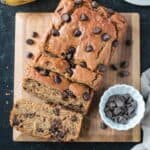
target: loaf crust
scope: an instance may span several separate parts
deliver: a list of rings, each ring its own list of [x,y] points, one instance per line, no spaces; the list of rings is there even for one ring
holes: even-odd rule
[[[52,22],[53,26],[51,26],[49,30],[45,35],[41,42],[40,47],[41,51],[45,51],[57,57],[65,59],[69,57],[68,63],[72,63],[79,65],[84,62],[88,70],[88,74],[92,74],[84,77],[85,81],[82,81],[82,74],[80,77],[81,72],[78,66],[78,72],[74,71],[71,79],[72,79],[85,84],[91,87],[95,90],[98,90],[97,85],[101,86],[101,80],[95,80],[93,84],[87,82],[93,74],[97,74],[98,77],[101,72],[103,75],[103,70],[99,69],[99,65],[107,66],[109,63],[113,52],[121,46],[126,35],[127,25],[126,19],[118,13],[104,7],[98,6],[95,8],[92,7],[92,0],[83,0],[81,4],[77,5],[75,4],[75,0],[61,0],[52,18]],[[69,21],[63,21],[64,14],[70,17]],[[53,34],[54,29],[60,33],[56,36]],[[73,52],[69,52],[70,48],[71,47],[75,48]]]
[[[23,81],[23,87],[27,92],[31,93],[45,101],[47,103],[61,104],[62,105],[67,108],[71,109],[77,112],[82,112],[80,113],[86,114],[88,111],[90,104],[91,104],[94,92],[88,87],[77,83],[72,82],[62,76],[61,76],[56,73],[51,71],[46,75],[44,75],[42,74],[44,70],[40,71],[33,67],[28,67],[26,71],[26,73],[25,77]],[[59,76],[59,80],[57,82],[56,77],[58,78]]]
[[[61,108],[61,106],[51,105],[24,100],[19,100],[14,106],[11,112],[10,117],[10,122],[11,126],[16,128],[17,130],[27,134],[30,135],[41,138],[47,139],[51,141],[69,141],[74,140],[78,138],[80,133],[83,116],[78,113],[77,113]]]

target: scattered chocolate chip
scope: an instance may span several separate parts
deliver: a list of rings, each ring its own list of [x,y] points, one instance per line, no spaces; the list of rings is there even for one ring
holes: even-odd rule
[[[132,45],[132,41],[129,39],[127,39],[125,43],[127,47],[128,46],[131,46]]]
[[[123,61],[120,63],[120,67],[123,68],[128,68],[129,66],[129,62],[127,61]]]
[[[119,74],[120,77],[125,77],[129,76],[129,72],[127,71],[120,71]]]
[[[106,129],[107,127],[107,125],[103,122],[100,123],[100,128],[102,129]]]
[[[20,106],[17,104],[15,104],[15,108],[18,108]]]
[[[75,37],[79,37],[81,35],[81,31],[77,28],[78,29],[75,29],[73,34],[74,34]]]
[[[80,66],[84,68],[88,67],[87,66],[86,62],[82,61],[81,63],[80,61]]]
[[[72,116],[71,117],[71,121],[73,122],[77,121],[77,117],[78,116],[74,115]]]
[[[53,111],[56,116],[59,116],[60,113],[60,109],[56,107]]]
[[[95,34],[97,34],[101,33],[102,29],[98,27],[95,27],[93,30],[94,35]]]
[[[20,123],[18,119],[17,120],[17,116],[14,116],[13,120],[13,124],[11,125],[16,126],[18,126]]]
[[[119,44],[118,40],[114,40],[112,43],[113,48],[114,47],[118,47],[119,45]]]
[[[89,92],[84,92],[83,95],[83,99],[86,101],[90,100],[90,96]]]
[[[81,14],[80,16],[80,20],[83,21],[87,21],[89,19],[87,15],[85,14]]]
[[[73,72],[71,68],[67,68],[66,71],[71,77],[73,73]]]
[[[93,46],[89,44],[89,45],[86,46],[85,51],[88,52],[92,52],[94,50]]]
[[[59,36],[60,34],[58,30],[53,28],[51,31],[51,34],[54,36]]]
[[[41,128],[37,128],[37,130],[36,128],[37,132],[43,132],[45,131]]]
[[[28,52],[26,56],[26,57],[30,59],[31,58],[33,58],[33,53],[29,52]]]
[[[31,39],[27,39],[26,42],[28,45],[33,45],[34,43],[35,42]]]
[[[64,13],[61,17],[61,19],[65,22],[70,22],[71,21],[71,17],[68,13]]]
[[[111,36],[109,34],[105,33],[104,32],[101,36],[101,39],[106,42],[106,41],[110,40]]]
[[[83,0],[74,0],[74,3],[77,5],[81,5],[83,2]]]
[[[38,37],[38,33],[37,32],[33,32],[32,35],[33,39],[34,38]]]
[[[110,66],[112,70],[117,71],[118,70],[118,66],[115,64],[111,64]]]
[[[107,71],[107,67],[105,65],[101,64],[100,63],[97,67],[97,70],[100,72],[106,72]]]
[[[35,111],[34,113],[25,113],[24,116],[26,118],[32,118],[36,115]]]
[[[54,82],[58,84],[60,84],[62,80],[61,79],[59,75],[55,75],[57,76],[54,76]]]
[[[94,2],[93,0],[91,4],[93,8],[98,8],[99,5],[98,2],[97,2],[94,0]]]

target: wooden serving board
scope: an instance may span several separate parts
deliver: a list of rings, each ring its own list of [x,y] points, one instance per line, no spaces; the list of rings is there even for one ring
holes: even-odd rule
[[[22,80],[24,72],[25,65],[31,62],[25,57],[26,53],[30,51],[34,53],[38,53],[37,43],[41,36],[47,29],[50,24],[51,14],[49,13],[17,13],[16,15],[15,50],[15,64],[14,87],[14,102],[19,99],[39,100],[22,90]],[[140,38],[139,15],[135,13],[123,13],[127,20],[129,25],[128,34],[128,38],[132,40],[132,46],[130,47],[124,46],[120,51],[116,51],[112,59],[112,63],[119,63],[123,60],[128,60],[130,64],[129,68],[130,76],[125,78],[120,78],[115,71],[108,70],[105,80],[104,88],[108,88],[110,86],[114,84],[121,83],[126,83],[132,85],[138,89],[140,89]],[[139,125],[133,129],[128,131],[116,131],[109,128],[103,131],[100,127],[100,116],[98,112],[98,106],[100,98],[100,94],[102,94],[102,91],[99,91],[93,102],[91,107],[90,112],[83,125],[83,129],[82,129],[80,137],[77,141],[92,142],[136,142],[140,141],[141,137],[140,127]],[[19,132],[13,129],[13,141],[22,141],[26,142],[35,141],[43,141],[45,140],[34,138]],[[30,38],[33,31],[39,32],[39,37],[35,39],[37,40],[33,46],[29,46],[25,43],[26,39]]]

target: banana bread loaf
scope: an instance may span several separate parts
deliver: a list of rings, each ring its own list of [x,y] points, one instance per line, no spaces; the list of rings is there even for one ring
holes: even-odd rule
[[[93,97],[93,92],[89,87],[82,85],[78,83],[71,82],[67,79],[60,75],[51,71],[38,67],[28,67],[26,71],[26,74],[23,83],[23,87],[27,92],[31,93],[45,101],[47,103],[61,104],[62,105],[65,107],[73,110],[79,112],[86,114],[87,113],[91,102]]]
[[[44,51],[56,57],[64,58],[70,65],[70,70],[74,70],[73,69],[74,64],[83,65],[86,69],[92,71],[87,73],[93,74],[93,72],[98,74],[106,71],[106,67],[109,63],[114,50],[119,48],[122,44],[122,42],[125,37],[127,28],[127,24],[126,20],[123,16],[118,13],[111,10],[98,5],[97,1],[87,0],[61,0],[52,18],[52,22],[53,26],[51,26],[48,32],[44,35],[42,40],[40,46],[41,51]],[[97,86],[100,82],[98,79],[96,85],[94,82],[92,86],[87,82],[88,77],[84,76],[85,81],[82,81],[82,76],[77,76],[73,74],[77,71],[73,71],[72,78],[78,82],[81,82],[87,85],[97,90]],[[79,67],[77,73],[80,74],[80,70]]]
[[[80,133],[81,126],[83,117],[78,113],[77,113],[61,108],[61,106],[51,105],[24,100],[19,100],[14,106],[11,112],[10,117],[10,122],[11,126],[16,128],[17,130],[36,137],[43,138],[47,139],[51,141],[69,141],[77,139]]]

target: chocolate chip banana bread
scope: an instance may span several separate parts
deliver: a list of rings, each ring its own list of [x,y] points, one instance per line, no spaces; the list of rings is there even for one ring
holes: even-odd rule
[[[72,81],[81,83],[91,87],[92,88],[96,90],[97,89],[98,89],[101,84],[100,84],[102,81],[102,75],[92,71],[86,68],[86,64],[84,62],[80,63],[80,65],[71,66],[68,61],[62,58],[52,56],[45,53],[42,53],[36,58],[35,63],[35,67],[39,67],[44,69],[46,70],[50,70],[60,74]]]
[[[77,113],[61,108],[61,106],[51,105],[38,103],[25,100],[19,100],[14,106],[11,112],[10,117],[10,122],[11,126],[16,128],[17,130],[36,137],[43,138],[47,139],[51,141],[69,141],[77,139],[80,133],[82,121],[83,118],[81,114]]]
[[[96,74],[99,76],[99,73],[102,73],[106,71],[106,67],[109,63],[114,50],[119,48],[122,44],[122,42],[125,36],[127,27],[127,23],[124,17],[118,13],[111,10],[103,7],[99,5],[96,1],[88,0],[61,0],[52,18],[52,22],[53,26],[51,26],[49,30],[44,36],[40,45],[40,49],[56,57],[62,58],[66,60],[70,65],[68,72],[72,75],[72,79],[82,83],[86,84],[95,89],[97,89],[98,82],[100,86],[100,82],[99,79],[97,84],[93,83],[93,84],[86,82],[89,76],[84,75],[84,77],[79,75],[81,70],[81,72],[86,69],[81,69],[80,65],[88,70],[88,73],[92,76]],[[77,65],[77,72],[73,70],[75,65]],[[78,76],[73,74],[78,74]]]
[[[26,74],[23,83],[23,88],[28,92],[33,94],[48,103],[60,104],[67,108],[71,109],[77,112],[80,112],[85,114],[87,113],[91,102],[93,97],[93,92],[89,87],[82,85],[81,84],[72,82],[60,75],[51,71],[38,67],[28,67],[27,71],[26,69]]]

